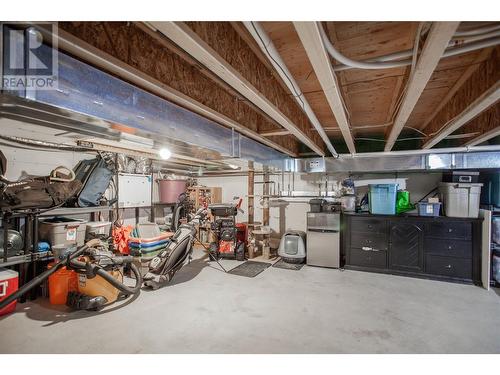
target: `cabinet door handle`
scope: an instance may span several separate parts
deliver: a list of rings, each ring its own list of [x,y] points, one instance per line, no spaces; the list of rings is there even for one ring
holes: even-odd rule
[[[453,267],[449,264],[450,265],[446,265],[445,268],[450,269]]]

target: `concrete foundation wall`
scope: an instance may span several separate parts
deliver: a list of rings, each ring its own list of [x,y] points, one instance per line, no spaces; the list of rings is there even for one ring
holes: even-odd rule
[[[368,191],[368,183],[379,183],[398,182],[401,188],[405,188],[409,191],[412,202],[418,200],[433,189],[442,178],[442,173],[419,173],[393,174],[358,174],[351,176],[356,182],[356,193],[359,199]],[[247,193],[247,176],[234,176],[229,177],[204,177],[198,178],[198,183],[202,185],[222,187],[223,202],[231,202],[234,196],[239,196],[243,197],[242,208],[245,212],[238,214],[237,221],[247,221],[247,208],[248,204]],[[281,176],[272,175],[270,180],[275,182],[275,189],[278,189],[278,182],[280,189],[288,190],[288,184],[294,191],[311,191],[318,192],[321,185],[321,192],[325,191],[325,177],[321,176],[301,174],[295,174],[294,178],[288,175],[284,175],[284,184]],[[308,199],[304,198],[302,202],[292,202],[284,209],[285,215],[285,229],[306,230],[306,213],[309,209]],[[278,235],[280,218],[280,207],[270,207],[270,226]],[[350,177],[346,174],[329,175],[328,181],[329,191],[331,186],[336,184],[345,178]],[[255,221],[262,221],[262,209],[259,203],[260,197],[255,197]],[[255,195],[262,195],[262,184],[255,184]],[[262,181],[262,175],[255,176],[255,181]],[[274,189],[271,185],[271,194]]]

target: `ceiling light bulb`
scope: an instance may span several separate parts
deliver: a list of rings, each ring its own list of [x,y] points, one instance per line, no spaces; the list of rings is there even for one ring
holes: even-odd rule
[[[166,160],[170,158],[172,154],[170,150],[166,148],[161,148],[159,151],[159,153],[160,157],[164,160]]]

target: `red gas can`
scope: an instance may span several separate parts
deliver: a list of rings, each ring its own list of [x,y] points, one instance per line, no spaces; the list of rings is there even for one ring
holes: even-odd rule
[[[8,269],[0,268],[0,301],[4,299],[8,296],[14,293],[18,288],[18,272]],[[14,301],[4,308],[0,310],[0,316],[8,314],[14,311],[16,306],[17,301]]]

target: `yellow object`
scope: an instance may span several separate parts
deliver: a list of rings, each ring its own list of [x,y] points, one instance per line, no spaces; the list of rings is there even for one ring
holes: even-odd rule
[[[113,286],[103,278],[100,276],[96,276],[90,279],[84,274],[78,274],[78,289],[79,293],[92,297],[102,296],[106,298],[108,303],[116,301],[120,291]],[[117,270],[113,271],[108,271],[114,278],[120,282],[122,282],[123,278],[121,273]]]

